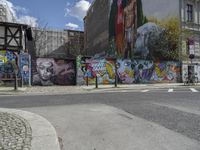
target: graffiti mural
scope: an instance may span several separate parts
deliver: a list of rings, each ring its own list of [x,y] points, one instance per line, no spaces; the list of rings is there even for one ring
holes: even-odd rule
[[[173,61],[159,62],[155,62],[147,60],[132,60],[127,59],[123,60],[117,60],[117,73],[119,80],[120,83],[124,83],[128,84],[135,83],[145,83],[164,82],[176,82],[180,81],[181,77],[181,64],[178,62]]]
[[[76,77],[74,61],[70,60],[65,60],[50,58],[37,58],[36,60],[35,67],[35,71],[33,74],[33,85],[42,85],[46,86],[53,85],[74,85],[76,81]]]
[[[132,62],[131,60],[127,59],[125,60],[117,60],[117,73],[119,80],[120,83],[125,83],[127,84],[134,83],[135,80],[134,75],[134,70],[135,66]]]
[[[77,62],[77,83],[80,84],[86,84],[86,80],[88,79],[89,84],[94,84],[96,76],[98,76],[98,83],[101,84],[110,84],[114,83],[115,79],[115,64],[113,60],[102,59],[98,59],[82,57],[78,57]]]
[[[109,33],[110,41],[115,42],[110,44],[113,45],[115,45],[116,51],[117,56],[124,58],[131,57],[132,53],[132,49],[134,48],[135,34],[136,36],[137,26],[137,5],[136,0],[116,0],[112,2],[112,3],[110,15],[109,26]]]
[[[169,61],[167,62],[158,62],[154,63],[154,70],[152,78],[152,81],[158,81],[156,82],[164,81],[177,82],[181,80],[181,64],[178,62]]]
[[[24,85],[30,85],[31,83],[31,62],[30,55],[28,54],[21,54],[19,55],[20,61],[20,69],[21,77],[23,81],[22,80],[23,84]]]
[[[8,51],[2,51],[4,50],[0,51],[0,77],[1,81],[3,79],[10,79],[14,78],[14,68],[13,64],[16,64],[17,56],[15,53]]]
[[[110,7],[109,24],[109,42],[110,50],[107,51],[107,55],[116,57],[120,59],[138,59],[149,60],[158,61],[156,60],[165,61],[171,61],[177,60],[178,56],[178,47],[179,49],[178,41],[180,33],[179,24],[178,18],[176,13],[171,15],[171,11],[169,16],[163,15],[163,17],[157,16],[157,10],[155,14],[153,9],[148,8],[154,8],[159,10],[158,12],[162,12],[159,7],[155,8],[155,3],[150,2],[147,0],[113,0]],[[167,3],[163,0],[156,3],[160,6],[163,6],[164,3]]]

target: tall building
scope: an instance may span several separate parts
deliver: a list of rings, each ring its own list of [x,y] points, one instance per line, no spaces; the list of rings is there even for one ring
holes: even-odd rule
[[[90,7],[84,20],[85,30],[85,49],[88,55],[94,55],[98,53],[106,52],[106,56],[111,56],[119,58],[144,59],[158,61],[181,61],[183,64],[182,75],[187,74],[192,71],[198,74],[200,80],[200,50],[199,46],[200,42],[200,0],[124,0],[109,0],[101,2],[99,0],[95,0]]]

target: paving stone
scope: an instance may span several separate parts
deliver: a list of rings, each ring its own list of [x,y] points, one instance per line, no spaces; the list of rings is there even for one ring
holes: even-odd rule
[[[1,136],[0,145],[0,150],[25,150],[23,149],[30,150],[31,148],[32,131],[28,122],[23,118],[17,115],[9,113],[1,112],[0,113],[0,138]]]

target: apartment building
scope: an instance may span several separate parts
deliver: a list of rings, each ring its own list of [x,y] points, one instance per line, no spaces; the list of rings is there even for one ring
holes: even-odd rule
[[[183,79],[184,81],[184,76],[191,73],[191,72],[197,74],[198,78],[200,79],[200,32],[200,1],[198,0],[180,0],[180,5],[179,3],[180,9],[180,20],[181,24],[182,34],[180,37],[181,43],[180,55],[182,56],[182,67]]]

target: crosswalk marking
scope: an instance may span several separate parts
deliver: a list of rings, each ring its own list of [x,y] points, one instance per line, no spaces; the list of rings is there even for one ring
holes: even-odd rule
[[[174,92],[174,89],[168,89],[168,92]]]
[[[199,91],[193,88],[191,88],[189,89],[193,92],[199,92]]]
[[[150,91],[148,90],[141,90],[143,91],[140,91],[144,93]]]
[[[175,90],[171,89],[168,89],[168,92],[173,92]]]
[[[139,92],[144,93],[152,93],[150,92],[154,93],[157,92],[155,93],[159,92],[176,93],[185,92],[200,93],[200,90],[198,89],[188,87],[189,88],[173,88],[157,89],[122,89],[114,90],[116,89],[106,90],[101,90],[97,91],[101,93],[101,92],[116,93],[129,93],[133,92],[135,93]]]

